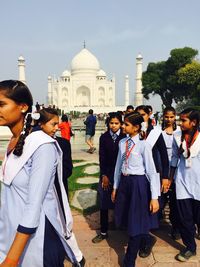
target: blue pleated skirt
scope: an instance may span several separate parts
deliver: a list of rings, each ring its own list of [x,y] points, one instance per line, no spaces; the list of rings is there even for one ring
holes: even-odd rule
[[[150,185],[145,175],[134,175],[124,176],[122,175],[117,193],[115,205],[115,222],[117,227],[126,227],[128,231],[129,236],[134,236],[142,234],[148,234],[151,229],[158,228],[158,218],[157,214],[150,214],[150,204],[151,196]]]

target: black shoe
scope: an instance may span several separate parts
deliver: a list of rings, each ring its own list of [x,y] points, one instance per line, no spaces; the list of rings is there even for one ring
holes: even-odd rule
[[[177,240],[181,239],[181,236],[179,230],[176,228],[172,228],[171,233],[171,237],[173,240]]]
[[[175,256],[175,259],[181,262],[185,262],[191,258],[191,257],[196,255],[196,252],[193,252],[189,250],[185,249],[185,250],[181,252]]]
[[[196,236],[196,239],[200,240],[200,228],[198,228],[197,232],[195,238]]]
[[[95,243],[99,243],[105,239],[109,238],[108,237],[108,234],[102,235],[104,234],[99,234],[91,240],[93,241],[91,242]]]
[[[76,264],[71,265],[74,267],[84,267],[86,262],[85,258],[83,257],[82,256],[82,260]]]
[[[140,248],[139,252],[139,256],[143,258],[144,258],[148,257],[151,253],[152,249],[155,244],[157,240],[156,237],[152,236],[150,236],[151,240],[149,243],[150,244],[145,244],[144,247]]]

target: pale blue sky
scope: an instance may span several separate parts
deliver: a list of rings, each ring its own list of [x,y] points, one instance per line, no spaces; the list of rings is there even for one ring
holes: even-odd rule
[[[36,101],[45,102],[47,94],[47,78],[49,74],[59,76],[65,69],[69,69],[72,58],[82,49],[84,40],[86,40],[86,46],[98,59],[102,68],[110,78],[114,72],[116,79],[116,86],[117,104],[123,104],[124,98],[124,76],[129,74],[130,80],[131,99],[133,99],[135,84],[135,58],[140,51],[143,56],[143,71],[149,62],[155,61],[166,60],[171,49],[189,46],[200,50],[200,36],[199,32],[200,18],[199,12],[200,8],[200,0],[194,0],[128,0],[57,0],[1,0],[0,7],[0,35],[0,80],[18,78],[17,59],[22,54],[26,61],[26,79]]]

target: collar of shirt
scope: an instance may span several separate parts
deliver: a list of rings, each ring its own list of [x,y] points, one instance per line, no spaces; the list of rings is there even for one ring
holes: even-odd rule
[[[114,134],[117,134],[118,137],[120,134],[120,129],[115,133],[113,133],[110,129],[109,132],[112,137]]]

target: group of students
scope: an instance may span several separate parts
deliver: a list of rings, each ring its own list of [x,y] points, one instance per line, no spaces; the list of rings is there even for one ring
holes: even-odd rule
[[[196,254],[196,244],[195,240],[196,228],[200,226],[200,177],[198,171],[200,160],[199,112],[189,108],[180,113],[180,130],[176,125],[176,112],[172,107],[166,108],[163,114],[163,121],[161,129],[153,126],[150,118],[151,112],[148,106],[138,106],[135,110],[128,113],[124,116],[124,121],[119,113],[110,113],[108,120],[108,129],[100,138],[99,150],[100,162],[100,180],[98,188],[100,196],[100,213],[101,233],[92,239],[95,244],[108,237],[108,210],[115,208],[115,218],[116,226],[126,228],[129,235],[128,245],[123,263],[123,267],[134,267],[138,253],[140,257],[148,257],[157,239],[149,231],[158,227],[158,221],[161,216],[160,209],[168,199],[170,207],[170,218],[172,225],[172,237],[176,238],[179,232],[186,249],[176,255],[176,259],[183,262]],[[67,195],[67,178],[71,175],[72,169],[71,150],[69,141],[54,136],[59,124],[59,118],[56,110],[49,108],[45,108],[35,113],[31,113],[33,102],[31,94],[27,86],[20,81],[9,80],[0,82],[0,126],[8,126],[13,133],[0,171],[1,189],[0,224],[0,267],[26,267],[30,265],[36,267],[63,267],[65,259],[70,260],[74,266],[81,267],[85,265],[85,260],[79,248],[72,230],[73,223]]]
[[[12,134],[0,171],[1,190],[0,213],[0,267],[14,267],[18,266],[23,267],[31,266],[38,267],[63,267],[65,260],[69,260],[74,267],[83,267],[85,264],[85,259],[81,251],[78,246],[73,230],[73,220],[69,205],[67,194],[68,190],[67,185],[67,177],[71,175],[72,169],[72,162],[69,141],[62,138],[54,137],[56,131],[59,125],[59,117],[55,109],[45,108],[35,113],[32,112],[33,99],[28,87],[20,81],[10,80],[0,82],[0,126],[8,126]]]
[[[127,248],[123,262],[123,267],[134,267],[137,255],[144,258],[149,256],[157,239],[149,233],[153,229],[158,228],[159,220],[162,216],[162,210],[167,201],[169,201],[170,213],[170,219],[172,226],[171,235],[173,239],[177,239],[181,236],[185,249],[179,252],[175,258],[179,261],[184,262],[196,254],[196,243],[195,241],[196,229],[200,224],[200,176],[198,171],[198,167],[200,163],[200,139],[199,130],[200,116],[199,112],[191,108],[186,109],[180,113],[180,129],[176,122],[176,110],[172,107],[166,107],[163,113],[163,121],[161,127],[153,126],[150,118],[151,112],[148,106],[140,105],[134,110],[125,114],[123,123],[120,113],[111,113],[107,120],[108,130],[100,137],[99,148],[100,176],[98,188],[100,199],[100,219],[101,229],[99,234],[92,239],[92,243],[98,243],[108,238],[108,210],[114,208],[115,223],[117,227],[124,227],[128,230],[129,239]]]

